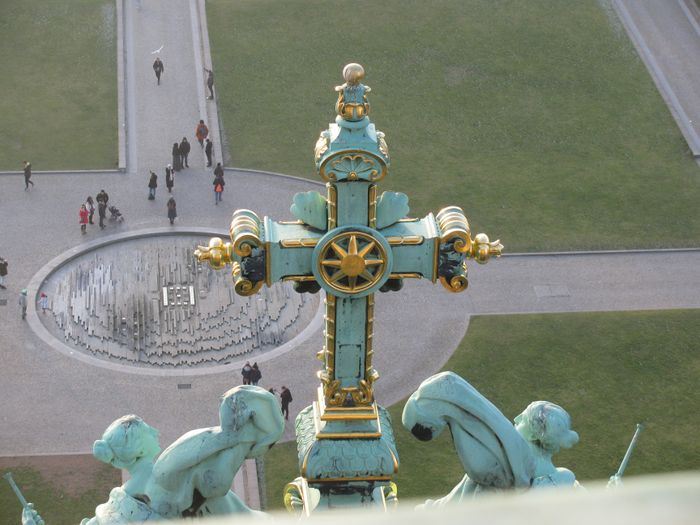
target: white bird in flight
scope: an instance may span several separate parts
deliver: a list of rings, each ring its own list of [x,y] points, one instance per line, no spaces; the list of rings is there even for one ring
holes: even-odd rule
[[[151,54],[156,54],[162,51],[162,50],[164,46],[164,43],[160,48],[156,50],[151,52]]]

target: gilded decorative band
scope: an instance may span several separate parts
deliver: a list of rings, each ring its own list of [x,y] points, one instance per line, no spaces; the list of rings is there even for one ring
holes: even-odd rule
[[[466,253],[470,252],[472,243],[468,221],[462,209],[456,206],[451,206],[442,209],[436,216],[437,223],[440,229],[440,236],[441,244],[445,244],[454,240],[454,250],[460,253]]]
[[[262,227],[260,219],[255,213],[249,210],[239,209],[234,212],[230,227],[230,234],[233,245],[233,250],[235,254],[241,257],[250,256],[253,249],[262,245],[262,241],[260,235]]]

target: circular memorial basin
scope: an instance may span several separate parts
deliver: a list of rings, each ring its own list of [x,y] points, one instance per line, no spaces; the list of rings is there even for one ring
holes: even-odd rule
[[[36,314],[42,326],[55,341],[54,347],[97,364],[103,364],[142,370],[196,372],[247,361],[263,361],[269,352],[286,346],[313,323],[319,309],[319,296],[295,293],[290,282],[262,288],[255,296],[242,297],[235,294],[229,270],[214,270],[194,257],[193,252],[197,245],[206,245],[211,234],[164,231],[160,233],[130,234],[104,242],[94,243],[81,251],[75,251],[53,261],[43,272],[39,272],[36,293],[37,301],[42,291],[48,295],[48,307],[44,313],[39,303]]]

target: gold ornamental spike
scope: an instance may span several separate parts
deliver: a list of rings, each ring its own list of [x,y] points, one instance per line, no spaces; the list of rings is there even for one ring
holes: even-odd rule
[[[211,267],[215,269],[222,269],[233,260],[231,256],[232,251],[232,247],[231,243],[225,243],[220,237],[212,237],[209,242],[207,247],[200,246],[195,250],[194,255],[200,262],[208,262]]]

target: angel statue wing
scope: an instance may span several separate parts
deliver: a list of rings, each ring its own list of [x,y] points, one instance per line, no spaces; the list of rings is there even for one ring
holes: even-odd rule
[[[461,499],[466,495],[494,489],[529,488],[535,473],[535,461],[527,443],[501,411],[466,381],[453,372],[444,372],[426,379],[411,396],[405,406],[402,417],[403,426],[417,438],[426,441],[437,437],[446,426],[451,430],[453,443],[466,474],[462,481],[449,495],[433,504],[438,505]]]

